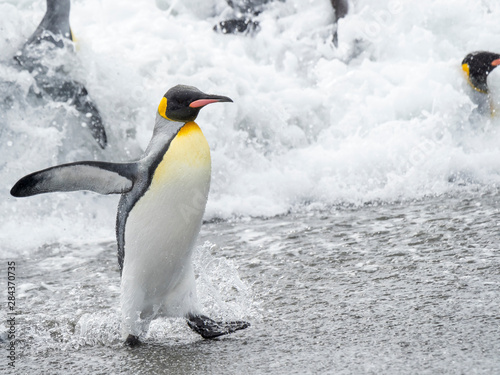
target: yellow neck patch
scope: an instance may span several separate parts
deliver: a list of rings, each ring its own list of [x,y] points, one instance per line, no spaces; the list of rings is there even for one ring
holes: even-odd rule
[[[470,80],[470,72],[468,64],[464,63],[466,64],[462,64],[462,68],[465,73],[466,73],[468,82],[474,90],[475,90],[482,93],[487,94],[487,92],[480,89],[473,85],[471,81]]]
[[[466,73],[467,77],[469,77],[469,68],[468,64],[464,63],[463,65],[462,63],[462,68],[465,73]]]
[[[166,115],[167,102],[167,98],[165,97],[163,97],[159,105],[158,109],[158,113],[164,118],[171,121]]]

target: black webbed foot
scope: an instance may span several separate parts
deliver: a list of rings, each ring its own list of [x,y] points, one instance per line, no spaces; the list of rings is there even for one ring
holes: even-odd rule
[[[137,346],[141,343],[138,337],[139,336],[136,336],[129,334],[125,342],[125,344],[131,347],[133,347]]]
[[[220,336],[232,333],[236,331],[244,329],[250,326],[250,323],[242,321],[224,322],[218,322],[204,315],[189,315],[187,318],[187,323],[190,328],[194,331],[201,335],[204,339],[213,339]]]

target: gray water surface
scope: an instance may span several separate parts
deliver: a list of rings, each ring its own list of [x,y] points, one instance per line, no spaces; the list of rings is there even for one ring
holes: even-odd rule
[[[188,329],[182,319],[156,320],[142,347],[132,349],[122,346],[119,334],[119,275],[113,241],[85,245],[53,244],[34,250],[31,258],[15,259],[18,266],[17,332],[19,339],[15,374],[409,374],[500,374],[500,257],[498,253],[500,195],[439,197],[411,203],[375,205],[360,207],[335,207],[328,211],[307,210],[269,219],[248,219],[205,223],[198,244],[208,243],[195,256],[200,298],[209,311],[217,311],[217,299],[203,280],[212,271],[219,287],[233,295],[222,310],[235,310],[236,317],[249,320],[253,327],[214,341],[203,340]],[[0,366],[6,368],[6,355],[1,355]]]

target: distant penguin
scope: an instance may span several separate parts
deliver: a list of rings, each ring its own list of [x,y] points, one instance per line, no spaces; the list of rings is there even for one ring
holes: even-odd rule
[[[489,97],[489,89],[487,82],[488,75],[500,64],[500,54],[484,51],[477,51],[468,54],[462,61],[462,68],[466,75],[469,83],[474,90],[479,93],[478,95]],[[481,112],[486,112],[481,108],[487,105],[486,101],[479,98],[478,103]],[[492,115],[496,111],[492,103],[490,103],[490,111]]]
[[[132,346],[139,343],[139,337],[148,330],[150,322],[158,316],[186,317],[189,327],[205,338],[213,338],[247,328],[249,323],[240,321],[230,322],[217,322],[200,313],[197,307],[195,285],[191,254],[200,229],[207,200],[211,176],[211,163],[209,146],[201,130],[194,121],[201,108],[211,103],[232,101],[229,97],[206,94],[191,86],[177,85],[166,92],[159,105],[152,139],[141,160],[129,163],[115,163],[88,161],[60,165],[33,173],[20,179],[10,191],[14,197],[24,197],[47,192],[89,190],[102,194],[122,194],[118,209],[116,228],[118,247],[118,261],[121,272],[121,290],[122,334],[127,343]]]
[[[87,90],[82,83],[69,78],[62,67],[50,68],[44,65],[44,59],[53,54],[56,48],[65,48],[65,41],[73,40],[69,24],[70,0],[47,0],[47,10],[41,22],[33,34],[14,58],[18,65],[27,70],[32,74],[40,91],[56,102],[70,102],[79,112],[80,121],[88,127],[91,133],[101,148],[105,148],[107,144],[107,137],[99,111],[89,96]]]
[[[273,1],[274,0],[227,0],[228,5],[233,9],[234,17],[220,22],[214,27],[214,30],[226,34],[254,34],[260,30],[259,22],[253,19],[257,16],[265,9],[265,5]],[[330,0],[335,13],[334,23],[337,25],[340,18],[343,18],[347,14],[349,9],[348,0]],[[335,46],[338,46],[338,39],[337,26],[336,27],[333,36],[333,42]],[[280,0],[284,2],[286,0]]]
[[[336,47],[338,46],[338,20],[346,16],[349,10],[348,0],[331,0],[331,2],[332,6],[335,11],[335,17],[334,22],[336,26],[335,29],[333,37],[333,42]]]
[[[254,34],[260,30],[259,22],[254,20],[253,18],[259,15],[264,9],[264,5],[274,0],[227,0],[228,5],[233,9],[234,18],[230,18],[220,22],[214,27],[214,31],[220,32],[224,34]]]
[[[500,54],[483,51],[477,51],[468,54],[462,61],[462,68],[466,74],[469,82],[474,89],[482,93],[488,93],[489,91],[487,84],[487,77],[500,63]]]

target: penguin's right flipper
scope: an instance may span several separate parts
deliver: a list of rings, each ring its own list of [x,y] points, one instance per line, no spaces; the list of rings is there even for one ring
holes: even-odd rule
[[[213,339],[220,336],[232,333],[236,331],[244,329],[249,327],[250,323],[242,321],[224,322],[218,322],[204,315],[189,315],[187,318],[187,323],[190,328],[194,331],[201,335],[204,339]]]
[[[46,77],[39,75],[36,77],[37,85],[55,101],[62,102],[70,102],[80,114],[81,122],[85,124],[89,129],[92,135],[102,149],[106,148],[107,143],[107,138],[102,119],[97,107],[88,95],[88,91],[82,83],[72,80],[67,80],[63,78],[56,80],[52,77]]]
[[[10,193],[16,197],[24,197],[44,193],[60,191],[69,191],[88,190],[103,194],[116,194],[128,192],[132,189],[137,173],[137,163],[114,163],[90,161],[85,161],[60,165],[43,170],[35,172],[22,178],[15,184]]]
[[[103,150],[107,144],[107,138],[102,119],[98,110],[96,106],[90,98],[86,89],[81,83],[81,88],[78,93],[74,97],[74,103],[75,107],[83,116],[83,121],[87,126],[90,130],[92,135]]]

